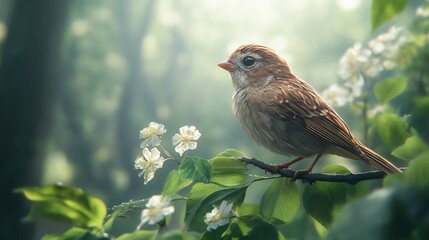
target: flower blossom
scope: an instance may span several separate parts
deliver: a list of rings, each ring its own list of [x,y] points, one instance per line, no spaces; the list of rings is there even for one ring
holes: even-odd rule
[[[382,66],[386,69],[391,69],[396,66],[396,61],[401,49],[407,40],[407,36],[402,32],[404,32],[401,27],[392,26],[388,31],[379,35],[375,38],[367,43],[372,50],[375,54],[378,54],[380,59],[382,59]]]
[[[167,131],[164,126],[164,125],[154,122],[150,122],[148,127],[145,128],[140,131],[140,139],[144,139],[140,146],[142,148],[149,146],[154,147],[159,145],[161,141],[160,137]]]
[[[204,218],[204,222],[208,225],[207,228],[208,231],[216,229],[221,226],[228,224],[230,222],[231,210],[233,205],[231,202],[229,205],[227,201],[222,201],[221,205],[218,207],[213,206],[215,207],[214,208],[211,212],[206,213],[205,217]]]
[[[341,58],[339,62],[339,69],[338,73],[342,79],[346,80],[360,78],[362,65],[367,62],[371,55],[371,51],[369,49],[363,48],[361,43],[354,43],[353,47],[349,48]]]
[[[401,49],[408,40],[406,35],[402,34],[403,32],[402,28],[393,26],[387,32],[380,34],[376,37],[368,42],[367,46],[364,46],[360,43],[356,43],[344,53],[339,62],[339,69],[338,74],[344,82],[344,86],[332,85],[322,95],[327,101],[334,105],[341,106],[353,100],[353,98],[360,96],[362,92],[365,82],[368,78],[375,78],[382,70],[395,68]],[[346,89],[349,90],[349,96],[346,95]]]
[[[346,88],[337,84],[331,84],[327,89],[323,91],[321,95],[330,105],[335,106],[343,106],[353,100],[353,98],[350,93],[350,91]]]
[[[158,149],[154,148],[152,148],[149,152],[149,148],[144,148],[142,152],[143,156],[138,157],[135,161],[135,169],[140,169],[144,170],[139,173],[139,177],[144,174],[144,184],[145,184],[154,178],[155,171],[160,168],[162,168],[164,162],[164,158],[160,156],[160,153]]]
[[[179,153],[181,157],[182,155],[185,151],[190,150],[196,149],[197,145],[196,141],[200,138],[201,134],[196,128],[195,126],[184,126],[179,129],[179,133],[175,134],[172,139],[173,145],[178,145],[175,147],[175,151]]]
[[[169,197],[164,197],[161,195],[155,195],[151,197],[146,205],[146,209],[143,210],[141,215],[141,219],[139,225],[137,226],[137,230],[141,228],[141,226],[145,224],[146,223],[151,224],[153,225],[158,223],[164,219],[166,217],[172,214],[175,210],[174,206],[171,206],[171,198]]]
[[[421,17],[429,17],[429,9],[426,7],[421,7],[421,6],[417,8],[416,12],[416,16]]]

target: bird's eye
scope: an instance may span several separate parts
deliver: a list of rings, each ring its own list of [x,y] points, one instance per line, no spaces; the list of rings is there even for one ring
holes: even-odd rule
[[[255,60],[254,58],[250,56],[245,56],[247,57],[244,57],[242,61],[243,65],[247,67],[251,67],[255,64]]]

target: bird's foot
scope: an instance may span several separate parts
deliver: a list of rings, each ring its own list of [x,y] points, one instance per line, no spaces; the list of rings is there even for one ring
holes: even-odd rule
[[[295,180],[300,177],[310,173],[311,171],[311,169],[301,169],[303,170],[299,170],[295,171],[294,175],[293,180]]]

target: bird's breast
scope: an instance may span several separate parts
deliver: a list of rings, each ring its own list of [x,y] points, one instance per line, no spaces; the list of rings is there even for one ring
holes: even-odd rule
[[[274,132],[274,128],[282,132],[282,134],[287,134],[286,129],[281,126],[274,126],[277,124],[274,123],[272,118],[264,105],[266,102],[259,100],[254,94],[244,91],[237,91],[233,97],[233,111],[236,117],[239,121],[242,127],[250,137],[254,139],[257,143],[267,148],[272,151],[277,152],[284,154],[288,154],[284,151],[279,149],[278,143],[276,139],[278,135]],[[278,129],[279,127],[284,129]]]

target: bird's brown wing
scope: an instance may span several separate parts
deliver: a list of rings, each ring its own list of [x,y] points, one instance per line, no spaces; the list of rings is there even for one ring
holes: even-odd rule
[[[276,91],[276,103],[272,105],[278,116],[287,120],[288,124],[292,124],[306,132],[326,142],[355,154],[360,155],[360,149],[358,146],[358,141],[351,133],[348,127],[338,114],[318,95],[313,88],[304,82],[301,82],[296,85],[289,84],[280,86],[281,91]]]

